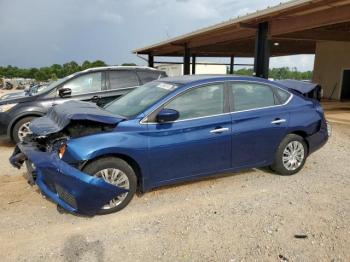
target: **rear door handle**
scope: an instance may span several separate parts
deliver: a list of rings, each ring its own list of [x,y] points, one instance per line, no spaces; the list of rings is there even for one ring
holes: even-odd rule
[[[279,124],[287,122],[286,121],[286,119],[275,119],[275,120],[270,123],[273,124]]]
[[[211,129],[210,133],[222,133],[230,130],[228,129],[230,128],[217,128],[212,130]]]

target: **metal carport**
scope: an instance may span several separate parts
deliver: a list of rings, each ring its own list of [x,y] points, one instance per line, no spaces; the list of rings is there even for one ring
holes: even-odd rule
[[[140,55],[148,55],[149,66],[154,67],[154,57],[158,56],[167,57],[183,57],[184,69],[184,74],[190,74],[191,56],[195,65],[196,57],[231,57],[231,72],[233,71],[234,57],[255,57],[254,70],[256,76],[268,78],[269,57],[303,54],[317,54],[317,44],[323,42],[350,42],[350,0],[295,0],[251,14],[233,19],[216,25],[205,28],[159,43],[132,51]],[[346,52],[344,55],[350,58],[350,53]]]

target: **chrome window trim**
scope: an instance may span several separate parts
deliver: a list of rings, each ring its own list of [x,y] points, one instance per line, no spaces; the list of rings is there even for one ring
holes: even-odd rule
[[[244,110],[225,113],[214,115],[186,119],[173,121],[171,122],[164,122],[167,123],[173,123],[193,120],[207,118],[225,115],[229,114],[233,114],[252,111],[265,109],[277,107],[281,107],[286,105],[291,101],[294,96],[292,93],[276,85],[272,84],[262,83],[258,81],[250,80],[249,81],[243,80],[225,80],[223,81],[216,81],[208,83],[196,85],[191,88],[193,88],[208,84],[208,85],[214,83],[221,83],[226,84],[232,82],[237,82],[252,83],[269,86],[280,89],[283,91],[287,92],[290,96],[287,101],[283,104],[264,107]],[[166,101],[160,106],[142,119],[140,120],[140,124],[160,124],[157,122],[146,122],[148,117],[161,107],[168,103],[171,100],[189,90],[185,90],[174,97],[170,98]]]
[[[108,89],[99,91],[84,93],[76,94],[72,95],[72,97],[75,96],[80,96],[84,95],[97,94],[109,92],[113,91],[117,91],[121,90],[121,91],[130,89],[134,89],[140,86],[132,86],[134,87],[129,87],[118,89]],[[55,90],[57,91],[60,89]]]
[[[134,89],[138,87],[140,87],[140,85],[136,85],[136,86],[127,87],[114,89],[107,89],[104,91],[116,91],[123,90]]]
[[[194,118],[185,119],[181,120],[178,120],[170,122],[165,122],[161,123],[161,124],[165,124],[181,122],[187,121],[200,119],[207,118],[215,117],[220,116],[231,114],[231,112],[227,112],[229,113],[225,113],[213,115],[200,117]],[[140,121],[140,124],[152,124],[152,125],[156,124],[160,124],[160,123],[156,122],[142,122],[143,120],[147,118],[146,116],[145,118]]]

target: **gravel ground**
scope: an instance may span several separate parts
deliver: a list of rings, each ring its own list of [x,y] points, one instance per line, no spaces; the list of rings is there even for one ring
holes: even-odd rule
[[[155,190],[140,197],[136,197],[126,209],[116,214],[88,218],[58,213],[54,204],[42,198],[37,189],[29,187],[22,176],[24,171],[11,168],[7,160],[14,147],[4,138],[0,138],[0,252],[2,261],[171,261],[350,261],[350,130],[350,125],[335,124],[333,128],[333,136],[326,146],[311,156],[302,172],[292,177],[281,177],[270,173],[265,170],[249,170],[213,179]]]

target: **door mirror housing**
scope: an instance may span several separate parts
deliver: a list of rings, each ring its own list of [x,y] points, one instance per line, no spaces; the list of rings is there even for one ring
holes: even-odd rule
[[[63,98],[71,97],[72,91],[70,88],[60,88],[58,92],[60,97]]]
[[[162,109],[158,114],[156,118],[156,119],[158,123],[163,123],[176,121],[179,117],[179,112],[177,110],[171,109]]]

